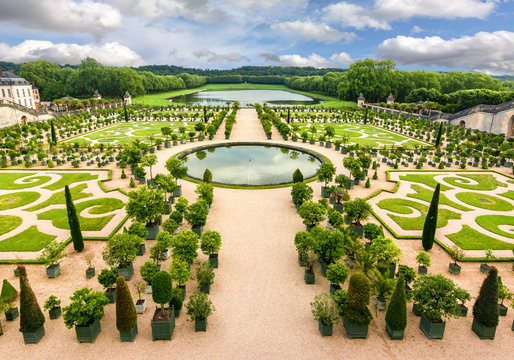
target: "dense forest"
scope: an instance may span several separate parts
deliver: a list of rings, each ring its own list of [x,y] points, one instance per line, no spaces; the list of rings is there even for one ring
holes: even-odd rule
[[[283,84],[292,89],[336,96],[341,99],[355,101],[361,92],[369,103],[383,103],[391,92],[395,98],[396,102],[403,103],[429,102],[435,108],[448,112],[453,112],[479,104],[500,104],[514,99],[514,82],[510,77],[504,76],[499,79],[480,73],[456,71],[446,72],[436,72],[416,70],[412,71],[398,70],[393,60],[382,60],[366,59],[355,62],[347,69],[318,69],[310,67],[295,67],[247,66],[229,70],[191,69],[177,66],[153,65],[129,68],[104,67],[94,59],[86,58],[77,66],[61,66],[45,60],[32,61],[21,65],[0,62],[0,69],[14,69],[16,73],[28,80],[34,82],[40,90],[42,99],[50,100],[69,95],[80,98],[89,98],[97,89],[104,97],[121,98],[126,90],[133,96],[138,96],[143,94],[198,87],[208,83],[252,83]]]

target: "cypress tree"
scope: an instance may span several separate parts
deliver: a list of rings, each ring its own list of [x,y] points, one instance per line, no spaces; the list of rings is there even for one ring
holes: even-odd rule
[[[479,295],[473,307],[473,314],[476,320],[487,327],[493,327],[497,326],[499,321],[498,300],[498,270],[492,266],[480,289]]]
[[[54,121],[52,120],[50,121],[51,129],[51,138],[52,144],[56,144],[57,140],[56,135]]]
[[[207,168],[204,172],[203,177],[203,181],[206,183],[212,183],[212,172]]]
[[[68,218],[69,227],[70,227],[73,244],[75,251],[80,252],[84,249],[84,244],[83,237],[81,232],[79,220],[73,203],[70,191],[67,184],[65,187],[65,192],[66,206]]]
[[[34,332],[40,328],[45,323],[45,318],[38,303],[34,293],[30,286],[28,281],[25,267],[22,265],[18,265],[19,276],[20,280],[20,332],[25,333],[29,333]]]
[[[440,184],[437,184],[435,189],[427,215],[425,221],[423,229],[422,238],[422,245],[426,251],[430,250],[433,246],[435,234],[437,226],[438,207],[440,190]]]
[[[407,308],[406,304],[405,283],[404,279],[403,274],[400,274],[397,280],[395,288],[387,308],[385,319],[387,324],[394,330],[404,330],[407,325]]]
[[[440,147],[442,132],[443,124],[441,121],[438,131],[435,144],[435,147],[438,148]]]
[[[127,108],[126,110],[126,105],[124,105],[124,117],[126,122],[130,121],[129,120],[128,117]]]
[[[290,108],[288,108],[287,117],[287,123],[290,123]]]
[[[294,173],[293,174],[293,183],[300,183],[304,181],[303,175],[299,169],[296,169]]]
[[[118,276],[116,283],[117,294],[116,295],[116,326],[119,332],[126,332],[131,330],[137,323],[137,316],[134,304],[132,297],[125,280],[122,276]]]

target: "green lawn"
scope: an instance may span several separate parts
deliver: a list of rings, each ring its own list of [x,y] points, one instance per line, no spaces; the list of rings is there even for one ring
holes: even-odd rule
[[[55,236],[46,234],[39,231],[36,226],[32,226],[24,231],[14,236],[1,241],[0,242],[0,252],[12,252],[16,251],[21,252],[34,252],[39,251],[51,241],[57,237]]]
[[[514,200],[514,191],[510,190],[508,191],[507,192],[498,194],[499,195],[503,197],[505,197],[509,199]]]
[[[507,185],[498,181],[492,174],[463,174],[459,176],[478,182],[478,184],[469,184],[473,182],[465,179],[453,177],[445,177],[444,180],[448,183],[454,186],[465,189],[472,190],[481,190],[485,191],[492,190],[496,189],[498,186],[503,187],[507,187]]]
[[[511,203],[507,201],[494,196],[472,192],[460,192],[456,194],[457,199],[469,205],[488,210],[499,211],[510,211],[514,209],[514,207]]]
[[[37,175],[36,173],[20,172],[13,173],[9,172],[0,172],[0,190],[15,190],[29,188],[41,185],[51,180],[51,177],[44,175],[35,176],[33,175]],[[33,177],[24,180],[22,184],[15,184],[14,181],[28,176],[33,176]]]
[[[90,209],[87,211],[91,214],[101,214],[110,212],[121,208],[125,205],[120,199],[100,198],[86,201],[74,204],[80,221],[81,230],[86,231],[100,231],[107,225],[114,215],[113,214],[102,217],[86,218],[79,215],[85,209]],[[52,223],[55,227],[63,229],[69,229],[67,214],[65,207],[64,209],[54,209],[38,214],[38,219],[45,220],[52,220]]]
[[[417,192],[415,193],[409,194],[406,196],[413,198],[419,199],[430,203],[432,199],[433,195],[433,191],[419,185],[411,184],[411,189]],[[444,194],[445,193],[440,193],[439,204],[442,205],[447,205],[463,211],[471,211],[472,209],[466,207],[456,203],[448,199]]]
[[[463,228],[459,232],[452,234],[447,235],[448,238],[464,250],[482,250],[486,249],[499,250],[514,250],[514,244],[512,244],[495,239],[485,235],[475,230],[467,225],[463,225]]]
[[[398,178],[401,180],[418,183],[424,184],[434,189],[438,183],[434,178],[441,174],[409,174],[405,175],[402,175]],[[441,191],[445,191],[451,189],[451,187],[441,184],[440,189]]]
[[[61,177],[61,179],[54,183],[50,185],[45,187],[46,189],[51,190],[57,190],[65,187],[65,185],[69,185],[73,183],[78,182],[94,180],[98,179],[98,174],[92,174],[85,172],[80,173],[58,173]]]
[[[502,236],[508,237],[514,239],[514,231],[507,232],[500,229],[499,228],[500,225],[506,225],[514,227],[514,216],[496,215],[484,215],[476,217],[476,223],[487,230]]]
[[[0,210],[6,210],[15,208],[23,206],[31,203],[37,200],[41,196],[40,193],[34,192],[17,192],[9,194],[0,195]]]
[[[406,215],[414,213],[413,208],[421,212],[421,215],[417,217],[405,217],[392,214],[387,215],[392,219],[404,230],[422,230],[428,210],[428,206],[417,202],[406,199],[400,199],[384,199],[377,203],[380,208],[399,214],[404,214]],[[443,227],[447,225],[449,219],[460,219],[461,215],[455,212],[445,209],[439,209],[437,223],[437,227]]]
[[[8,215],[0,215],[0,235],[6,234],[7,233],[17,228],[17,227],[21,225],[22,221],[20,217]]]
[[[45,207],[56,204],[65,204],[64,190],[57,193],[52,194],[50,198],[43,202],[27,209],[24,210],[28,211],[34,211],[45,208]],[[92,196],[92,194],[82,192],[87,186],[87,184],[80,184],[70,189],[70,193],[72,197],[73,201]]]

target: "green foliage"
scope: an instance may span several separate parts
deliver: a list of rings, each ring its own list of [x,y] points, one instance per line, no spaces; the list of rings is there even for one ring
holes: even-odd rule
[[[366,223],[363,227],[364,233],[364,237],[369,240],[372,241],[376,238],[380,236],[384,237],[383,227],[374,223]]]
[[[303,182],[297,182],[292,186],[291,191],[292,200],[294,204],[298,204],[300,205],[307,201],[308,201],[312,200],[313,196],[313,190],[310,186]]]
[[[202,234],[201,239],[200,247],[202,251],[205,255],[209,255],[218,254],[222,241],[221,236],[217,231],[207,230]]]
[[[368,279],[361,273],[355,273],[350,277],[350,281],[348,291],[348,301],[343,315],[352,323],[360,325],[368,325],[372,320],[372,316],[368,308],[370,293],[370,284]]]
[[[185,161],[181,159],[171,158],[166,162],[166,167],[172,176],[176,179],[182,179],[187,176],[187,168],[185,165]]]
[[[153,277],[152,282],[152,298],[155,303],[160,304],[163,310],[165,304],[169,303],[171,299],[172,279],[170,274],[165,271],[160,271]]]
[[[185,261],[189,263],[193,262],[198,256],[197,252],[198,248],[198,237],[193,231],[189,230],[181,230],[176,236],[172,238],[171,245],[172,253],[174,259],[178,258]]]
[[[366,188],[370,188],[371,184],[370,182],[370,178],[368,177],[366,182],[365,185]]]
[[[108,289],[112,287],[116,282],[118,275],[118,268],[113,268],[111,269],[103,268],[97,278],[98,282],[105,288],[103,289]]]
[[[493,327],[497,326],[499,322],[498,299],[498,270],[492,266],[484,280],[480,289],[479,295],[473,307],[473,314],[476,320],[487,327]]]
[[[148,232],[145,225],[143,223],[137,222],[133,222],[129,227],[127,232],[131,235],[134,235],[142,239],[146,239],[147,235],[148,237]]]
[[[431,202],[425,221],[423,228],[422,239],[422,243],[425,250],[430,250],[433,246],[434,239],[437,226],[437,221],[439,200],[440,188],[439,182],[436,186]]]
[[[293,174],[292,182],[295,184],[298,183],[302,183],[304,179],[302,172],[298,169],[296,169]]]
[[[317,226],[311,232],[311,233],[315,240],[314,249],[319,258],[323,260],[326,264],[330,264],[340,259],[345,252],[345,235],[343,232],[336,230],[327,230]]]
[[[416,257],[416,262],[421,265],[428,267],[430,266],[431,262],[431,257],[429,253],[423,251],[419,251]]]
[[[126,332],[131,330],[137,323],[137,316],[134,303],[129,289],[125,280],[121,275],[117,279],[116,286],[117,290],[116,297],[116,326],[119,332]]]
[[[193,227],[197,227],[205,225],[207,220],[207,202],[200,200],[195,203],[191,204],[187,209],[184,216],[188,223]]]
[[[405,282],[402,274],[401,273],[396,282],[395,288],[387,308],[386,313],[385,320],[388,325],[394,330],[404,330],[407,325],[407,311],[405,289]]]
[[[204,200],[209,206],[212,205],[214,195],[213,194],[213,185],[209,183],[204,182],[199,184],[198,184],[195,190],[195,192],[198,196],[198,200]]]
[[[160,271],[160,267],[156,264],[151,261],[146,261],[140,268],[141,277],[142,277],[145,282],[149,285],[151,286],[154,275]]]
[[[338,310],[339,314],[344,317],[344,312],[347,305],[348,299],[348,294],[347,290],[343,289],[337,289],[332,295],[333,298],[336,303]]]
[[[174,234],[175,232],[179,227],[179,222],[178,222],[171,216],[163,222],[162,226],[163,230],[171,234]],[[172,213],[176,213],[178,214],[181,219],[182,217],[182,216],[179,212],[175,211]]]
[[[398,267],[397,278],[401,275],[404,277],[405,285],[409,285],[416,279],[417,275],[416,271],[411,267],[407,265],[401,264]]]
[[[433,322],[441,322],[453,317],[458,318],[461,313],[458,300],[465,291],[455,285],[453,281],[440,274],[427,274],[416,279],[413,286],[413,299],[418,309],[423,312],[427,319]]]
[[[340,285],[344,284],[350,273],[350,269],[347,266],[340,262],[329,264],[326,273],[326,277],[329,282],[333,284]]]
[[[208,318],[212,313],[215,309],[212,303],[206,294],[199,291],[194,291],[190,297],[188,302],[186,305],[187,313],[190,317],[191,321],[198,320],[196,319],[202,320]]]
[[[18,265],[19,276],[20,280],[20,332],[25,333],[33,332],[39,329],[45,323],[45,318],[38,303],[35,295],[29,284],[27,277],[26,270],[23,265]]]
[[[337,229],[341,227],[344,223],[344,219],[342,215],[337,211],[331,211],[328,217],[328,221],[330,225]]]
[[[154,178],[154,182],[158,185],[164,190],[166,195],[169,193],[171,193],[177,188],[177,184],[172,175],[165,175],[161,173],[158,173]]]
[[[191,276],[190,271],[188,267],[188,263],[182,259],[174,257],[171,264],[169,269],[172,281],[176,281],[180,285],[185,285],[189,280]]]
[[[508,287],[503,283],[501,276],[498,276],[498,280],[497,278],[498,284],[498,298],[501,299],[501,303],[502,305],[505,299],[512,300],[514,295],[512,292],[511,293]]]
[[[126,179],[127,176],[125,172],[125,169],[122,169],[121,178],[122,179]]]
[[[2,285],[2,289],[0,295],[0,303],[9,303],[13,302],[16,298],[18,294],[18,291],[9,283],[7,279],[4,279]]]
[[[184,215],[188,207],[189,203],[188,199],[182,196],[180,196],[177,200],[175,204],[175,209],[183,215]]]
[[[59,299],[54,295],[50,295],[45,301],[44,305],[44,309],[46,310],[50,310],[54,308],[59,307],[61,304],[61,300]]]
[[[303,222],[305,225],[311,228],[319,224],[323,219],[326,213],[325,207],[319,203],[312,201],[306,201],[300,206],[299,211],[299,215],[304,219]]]
[[[384,264],[386,265],[399,262],[402,254],[401,250],[392,238],[384,238],[383,236],[379,236],[374,239],[368,250],[369,253],[374,256],[374,257],[379,264]]]
[[[156,189],[150,189],[144,186],[140,186],[137,190],[132,190],[128,193],[129,199],[126,205],[126,211],[129,216],[136,219],[136,221],[146,224],[152,224],[163,212],[163,195],[161,191]]]
[[[443,127],[443,122],[441,122],[439,128],[438,127],[438,132],[436,137],[435,148],[439,148],[441,144],[441,139]]]
[[[173,287],[171,293],[170,307],[171,306],[173,306],[175,310],[178,310],[182,308],[183,302],[183,294],[182,289],[177,287]]]
[[[336,172],[336,169],[334,165],[326,162],[321,164],[319,168],[317,169],[316,174],[318,176],[318,180],[325,183],[325,187],[327,187],[329,182],[332,181],[333,178]]]
[[[324,292],[315,296],[314,301],[310,302],[312,312],[316,321],[321,322],[324,326],[329,326],[339,322],[341,318],[339,312],[337,304],[329,293]]]
[[[371,212],[371,207],[364,199],[356,198],[353,200],[345,203],[344,211],[347,217],[352,223],[356,224],[360,224],[361,221],[367,219]]]
[[[70,298],[71,301],[69,305],[63,308],[63,317],[66,327],[70,328],[74,326],[88,326],[96,320],[100,320],[104,314],[104,307],[109,303],[109,299],[100,291],[93,292],[91,288],[84,287],[84,288],[75,291]]]
[[[58,264],[59,260],[60,260],[66,256],[64,244],[58,243],[56,239],[54,239],[48,243],[43,250],[41,254],[36,260],[43,262],[45,266],[50,266]]]
[[[197,262],[196,271],[196,278],[197,282],[200,287],[203,286],[212,284],[214,281],[215,274],[213,268],[208,261],[199,261]]]
[[[296,233],[294,241],[298,253],[303,254],[307,254],[308,251],[313,250],[315,242],[314,238],[313,237],[310,232],[305,231],[301,231]]]
[[[143,240],[141,237],[127,233],[121,233],[113,236],[108,240],[102,254],[104,261],[110,266],[124,268],[134,262],[136,255]]]
[[[166,259],[164,253],[167,249],[167,247],[162,243],[156,242],[150,249],[150,258],[156,263],[154,264],[158,264]]]
[[[386,303],[390,295],[394,288],[395,284],[394,280],[389,278],[389,274],[387,271],[383,274],[379,272],[375,272],[375,276],[372,280],[372,287],[378,301]]]
[[[130,177],[129,183],[129,187],[132,188],[134,188],[136,185],[134,181],[133,177]]]
[[[206,183],[212,183],[212,172],[207,168],[206,168],[203,175],[203,182]]]

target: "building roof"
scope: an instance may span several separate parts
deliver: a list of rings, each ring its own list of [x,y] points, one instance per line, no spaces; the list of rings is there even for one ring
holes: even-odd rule
[[[388,96],[387,100],[394,100],[394,97],[392,93],[390,92],[389,96]]]
[[[31,86],[32,84],[26,80],[14,74],[13,72],[9,71],[1,71],[0,69],[0,85],[5,86]]]

